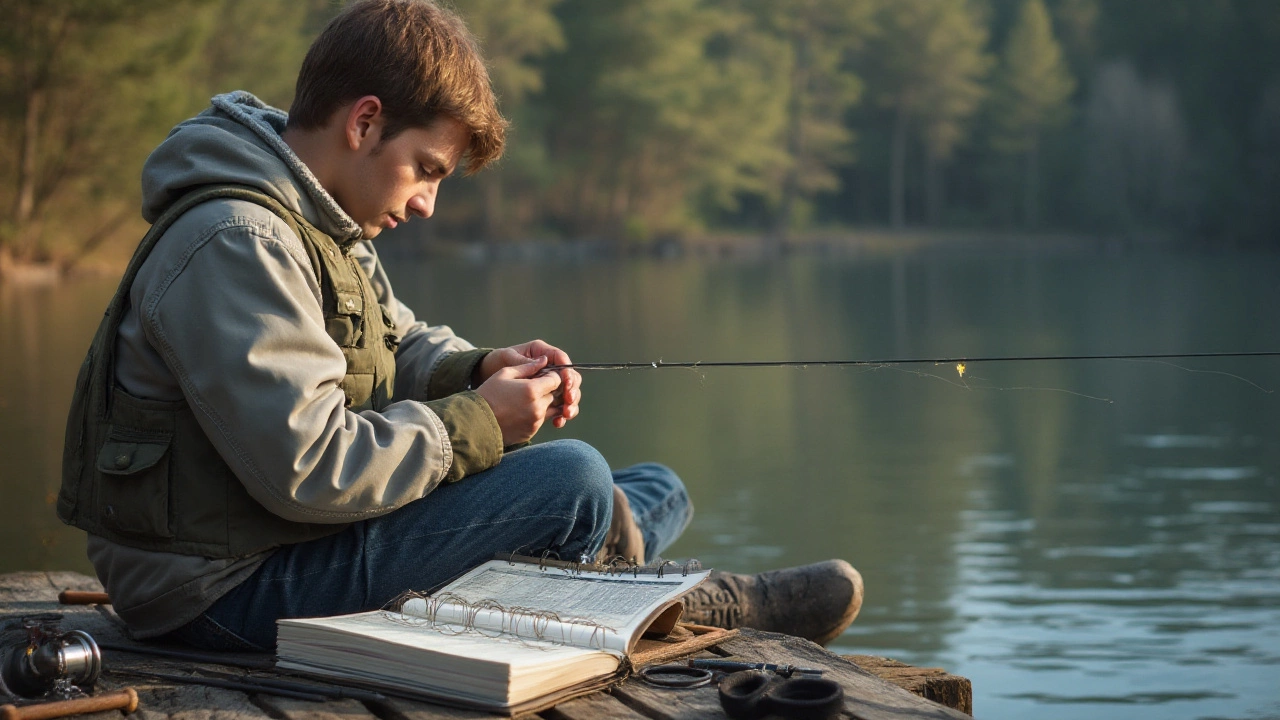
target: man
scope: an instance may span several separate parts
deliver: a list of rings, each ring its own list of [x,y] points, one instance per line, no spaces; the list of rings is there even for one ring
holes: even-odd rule
[[[598,452],[581,442],[564,440],[524,447],[546,421],[560,429],[578,414],[582,379],[573,369],[543,370],[572,362],[564,351],[538,340],[496,350],[476,349],[445,326],[428,326],[397,301],[370,240],[414,216],[431,217],[441,182],[462,166],[475,173],[501,155],[505,132],[480,54],[458,18],[426,0],[367,0],[350,5],[326,27],[305,58],[289,116],[242,92],[215,97],[209,110],[177,127],[149,157],[143,171],[144,215],[154,225],[130,263],[82,369],[69,419],[59,515],[90,533],[88,553],[120,616],[139,638],[167,636],[212,649],[271,649],[277,618],[341,614],[380,607],[405,590],[430,590],[499,552],[552,553],[569,560],[616,554],[650,562],[679,535],[692,516],[688,498],[676,474],[654,463],[612,472]],[[861,579],[847,563],[833,562],[755,577],[721,574],[690,599],[690,617],[729,626],[747,624],[828,640],[849,624],[861,603]]]

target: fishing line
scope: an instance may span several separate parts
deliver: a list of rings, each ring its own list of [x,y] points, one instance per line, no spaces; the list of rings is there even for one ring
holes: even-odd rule
[[[1271,394],[1275,391],[1262,386],[1250,379],[1233,373],[1222,371],[1190,368],[1174,363],[1163,360],[1153,359],[1138,359],[1134,362],[1148,362],[1167,366],[1190,373],[1220,375],[1236,380],[1251,386],[1266,394]]]
[[[963,378],[966,363],[1113,360],[1154,360],[1259,357],[1280,357],[1280,351],[1257,351],[1253,352],[1224,352],[1084,355],[915,358],[856,360],[772,361],[725,361],[667,362],[661,359],[650,362],[583,363],[547,366],[544,371],[564,369],[595,370],[670,369],[678,368],[697,369],[730,367],[753,368],[791,367],[797,368],[828,367],[891,366],[917,364],[954,364]]]
[[[1004,387],[988,383],[985,379],[966,375],[970,363],[1110,360],[1115,361],[1146,362],[1165,365],[1188,372],[1222,375],[1247,384],[1268,395],[1275,392],[1249,379],[1230,372],[1189,368],[1169,361],[1175,359],[1240,358],[1245,357],[1280,357],[1280,351],[1252,351],[1246,352],[1159,353],[1133,354],[1010,356],[875,359],[871,360],[757,361],[667,362],[661,359],[649,362],[589,363],[547,366],[542,372],[571,368],[585,371],[663,369],[683,369],[696,371],[705,381],[705,375],[699,371],[709,368],[779,368],[844,367],[859,369],[863,372],[892,370],[940,381],[966,390],[1041,391],[1059,392],[1109,404],[1114,403],[1113,399],[1062,388],[1029,386]],[[912,364],[953,365],[957,374],[955,379],[922,370],[915,370],[899,366]]]

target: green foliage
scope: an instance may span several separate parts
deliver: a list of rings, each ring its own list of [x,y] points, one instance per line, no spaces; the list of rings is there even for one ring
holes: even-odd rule
[[[495,91],[502,102],[510,106],[521,104],[529,93],[542,90],[543,82],[539,69],[530,61],[552,51],[563,50],[565,41],[562,30],[552,11],[559,0],[460,0],[455,6],[481,44]]]
[[[949,160],[956,146],[967,137],[968,121],[978,110],[987,90],[982,82],[993,61],[986,51],[987,32],[976,4],[963,0],[937,2],[930,0],[899,0],[883,2],[877,15],[877,33],[859,67],[872,81],[877,104],[889,112],[893,126],[890,168],[891,221],[896,228],[905,225],[906,158],[910,134],[916,135],[925,157],[929,220],[936,223],[941,211],[941,164]]]
[[[965,138],[965,123],[977,110],[987,91],[982,83],[993,61],[986,51],[987,33],[976,6],[969,1],[935,2],[931,0],[899,0],[884,3],[878,17],[878,32],[864,65],[875,80],[877,101],[882,106],[901,111],[919,123],[919,133],[929,149],[940,158],[949,158],[956,145]]]
[[[464,189],[459,205],[473,217],[478,214],[484,218],[482,232],[491,240],[513,235],[517,225],[532,221],[530,195],[545,188],[551,179],[550,166],[542,136],[543,117],[528,99],[543,90],[543,76],[536,62],[551,52],[564,50],[565,42],[563,31],[553,11],[559,0],[462,0],[453,8],[462,15],[481,44],[494,89],[511,122],[505,159],[498,170],[488,172],[464,186],[481,197],[469,197]],[[511,195],[510,188],[524,188],[525,192]]]
[[[992,147],[1002,154],[1019,154],[1031,152],[1044,132],[1064,124],[1070,115],[1068,102],[1077,86],[1065,63],[1061,47],[1054,36],[1049,14],[1042,0],[1025,0],[1005,47],[992,92]]]
[[[785,99],[774,90],[786,68],[776,64],[781,44],[752,27],[749,16],[733,7],[677,0],[657,0],[602,3],[570,0],[559,7],[568,42],[566,51],[550,57],[544,66],[547,89],[539,104],[546,110],[549,154],[556,159],[557,176],[545,199],[554,223],[571,233],[612,234],[628,226],[633,237],[646,238],[698,224],[693,203],[702,198],[727,205],[738,192],[764,190],[763,172],[783,161],[778,141]]]
[[[175,123],[206,105],[210,94],[263,78],[261,91],[267,99],[288,103],[293,76],[310,39],[302,28],[319,3],[260,3],[243,0],[73,0],[51,3],[34,0],[0,0],[0,15],[12,19],[0,33],[0,86],[5,100],[0,165],[4,170],[0,198],[6,208],[9,231],[0,243],[18,257],[74,256],[82,240],[94,245],[125,218],[136,217],[138,177],[143,159]]]
[[[72,195],[81,200],[76,209],[92,208],[95,201],[117,193],[119,187],[137,184],[127,179],[128,158],[149,150],[134,143],[141,129],[148,124],[147,112],[166,105],[165,92],[152,92],[150,81],[164,74],[165,65],[181,67],[189,54],[180,44],[181,34],[173,31],[174,21],[195,3],[103,1],[45,3],[34,0],[6,0],[0,4],[0,14],[9,19],[0,33],[0,59],[5,111],[2,116],[4,145],[0,153],[7,170],[3,192],[11,234],[0,240],[10,252],[20,257],[38,257],[48,253],[41,240],[40,221],[50,214],[57,198]]]
[[[994,81],[989,111],[991,148],[1000,155],[1021,159],[1022,173],[1006,172],[1003,178],[1010,190],[1021,189],[1022,220],[1025,225],[1035,227],[1041,222],[1041,143],[1045,134],[1064,125],[1070,117],[1069,101],[1077,87],[1054,33],[1049,13],[1043,0],[1023,0],[1015,23],[1009,33]]]
[[[809,214],[806,201],[818,192],[838,189],[837,167],[851,161],[854,132],[845,122],[846,113],[861,99],[862,80],[847,69],[850,54],[863,43],[874,7],[868,0],[795,0],[786,4],[762,0],[745,2],[764,31],[780,41],[776,58],[784,70],[775,87],[784,102],[785,116],[782,141],[783,159],[771,169],[772,186],[762,193],[774,208],[771,232],[781,237],[790,226],[802,225]]]
[[[449,184],[433,232],[469,238],[595,237],[630,243],[724,229],[757,232],[779,241],[811,225],[910,224],[990,226],[1011,223],[1126,233],[1158,229],[1237,239],[1280,237],[1280,218],[1273,199],[1280,149],[1275,137],[1280,80],[1280,3],[1269,0],[444,0],[464,16],[484,49],[496,92],[511,123],[507,156],[494,170]],[[309,43],[342,0],[0,0],[0,253],[30,257],[81,252],[137,213],[137,176],[143,159],[173,124],[201,110],[213,94],[243,87],[278,106],[288,106],[298,65]]]

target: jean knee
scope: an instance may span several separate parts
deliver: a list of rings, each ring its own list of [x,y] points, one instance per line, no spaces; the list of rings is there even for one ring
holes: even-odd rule
[[[602,534],[608,529],[612,513],[613,487],[612,473],[605,459],[593,446],[578,440],[566,439],[545,443],[541,447],[551,455],[547,458],[554,470],[552,486],[556,495],[574,504],[579,510],[579,518],[583,521],[590,519]]]
[[[679,513],[687,524],[693,513],[692,503],[684,483],[672,469],[659,463],[645,462],[614,472],[615,482],[624,489],[632,500],[632,510],[642,515],[648,510],[662,514]]]
[[[644,475],[648,481],[661,488],[665,494],[675,494],[687,497],[687,492],[684,484],[675,471],[663,464],[654,462],[645,462],[635,465],[632,469]]]

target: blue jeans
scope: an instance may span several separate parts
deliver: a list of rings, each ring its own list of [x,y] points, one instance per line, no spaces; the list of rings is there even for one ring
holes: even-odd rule
[[[448,485],[385,516],[355,523],[336,535],[277,549],[248,579],[222,597],[197,618],[169,636],[199,647],[217,650],[271,650],[276,644],[276,619],[336,615],[379,609],[407,590],[430,592],[503,551],[537,555],[549,549],[566,561],[597,553],[610,526],[614,484],[623,489],[644,539],[649,562],[676,539],[691,519],[692,508],[680,478],[664,466],[648,462],[613,473],[597,450],[577,440],[559,440],[527,447],[507,454],[497,467]]]

